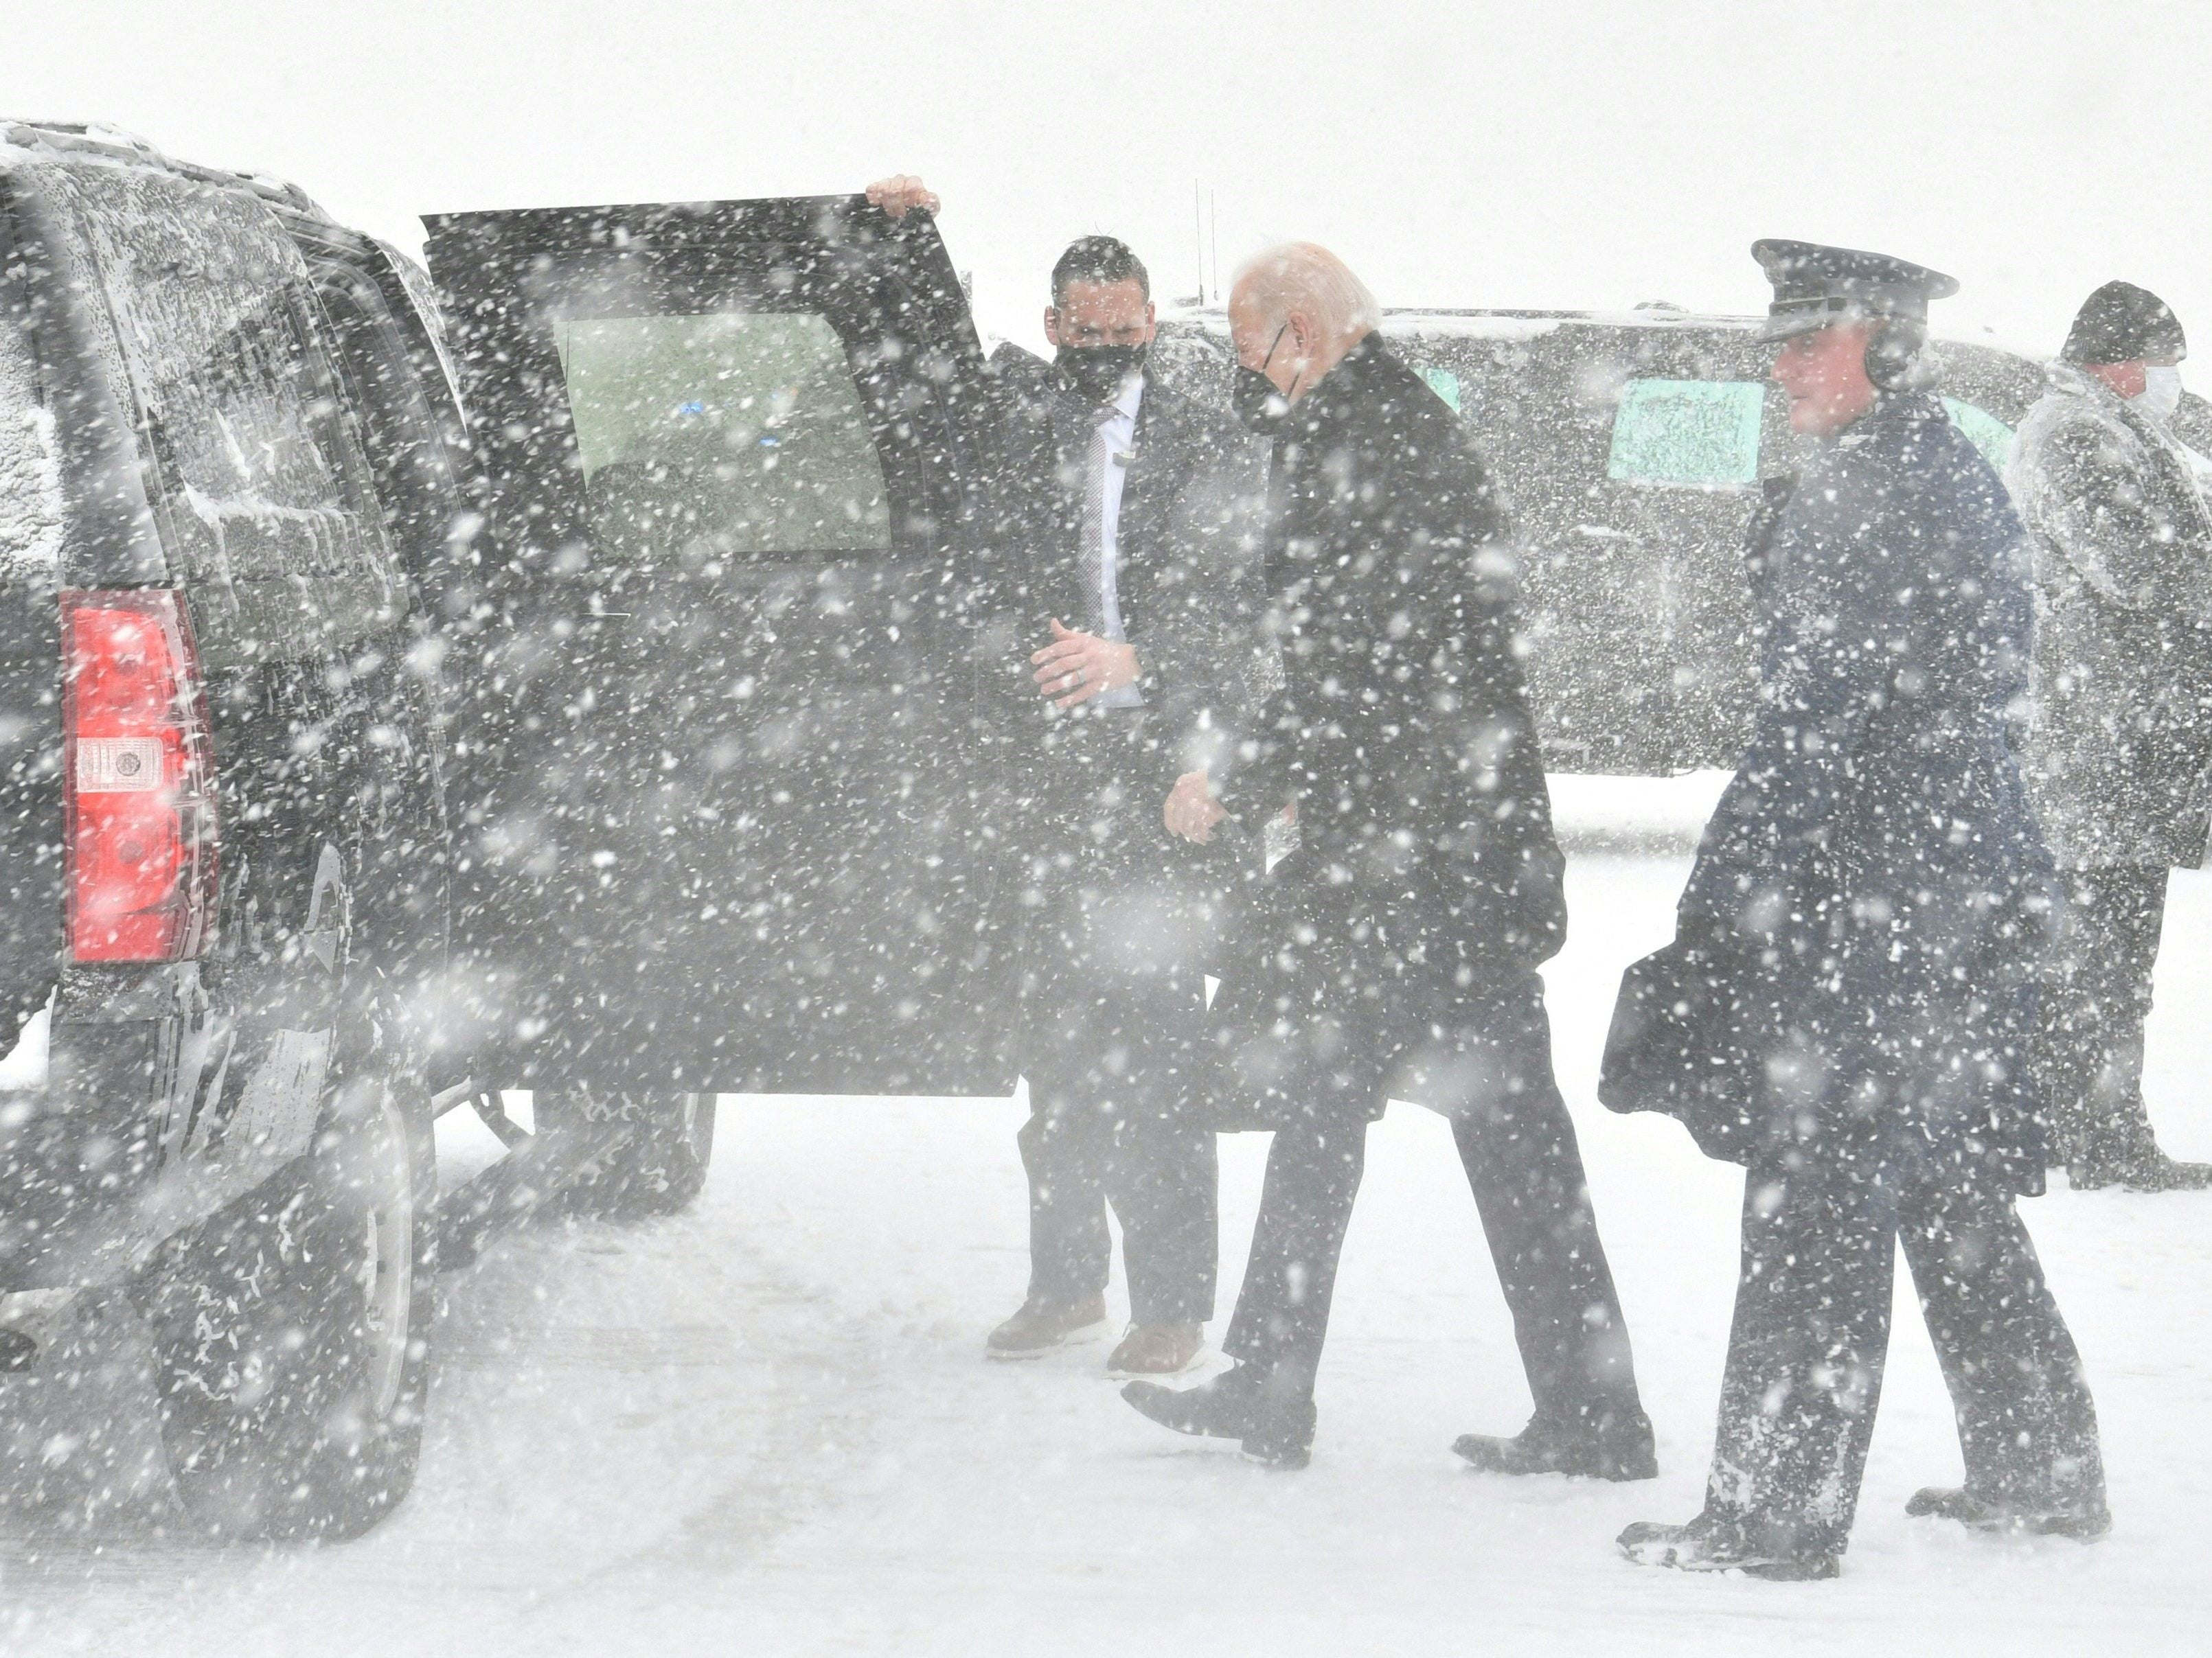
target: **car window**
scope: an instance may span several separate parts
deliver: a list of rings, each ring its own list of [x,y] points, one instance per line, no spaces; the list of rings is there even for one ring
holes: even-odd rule
[[[1461,382],[1457,374],[1448,369],[1424,366],[1419,370],[1421,376],[1433,392],[1455,413],[1462,412]]]
[[[1619,482],[1711,487],[1740,487],[1753,484],[1759,477],[1763,386],[1757,382],[1634,379],[1626,384],[1613,422],[1607,477]]]
[[[51,585],[58,568],[66,509],[62,492],[63,469],[56,421],[44,404],[36,357],[27,331],[18,324],[8,274],[0,270],[0,582],[12,583],[36,576]]]
[[[888,548],[890,520],[883,470],[841,337],[820,313],[721,311],[701,314],[605,317],[556,321],[555,340],[567,389],[595,537],[604,550],[630,561],[678,551],[774,557]]]
[[[434,410],[399,325],[374,281],[358,268],[332,257],[319,257],[310,267],[349,403],[364,426],[378,495],[404,566],[417,581],[434,582],[447,572],[447,536],[462,502]]]
[[[216,662],[325,648],[390,625],[401,593],[366,458],[310,318],[303,267],[296,252],[260,203],[238,191],[128,168],[83,168],[52,182],[74,210],[82,245],[96,263],[114,330],[118,380],[133,395],[143,423],[155,485],[166,502],[165,536],[198,593],[202,644]]]
[[[1947,397],[1942,401],[1953,422],[1974,445],[1993,468],[2002,473],[2008,465],[2014,437],[2014,429],[2000,419],[1976,405]]]

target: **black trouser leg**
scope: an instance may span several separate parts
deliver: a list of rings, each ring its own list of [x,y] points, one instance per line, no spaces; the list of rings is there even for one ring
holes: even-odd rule
[[[1109,1199],[1122,1224],[1133,1318],[1137,1323],[1204,1322],[1212,1315],[1218,1252],[1216,1151],[1207,1096],[1220,1063],[1206,1023],[1201,961],[1209,925],[1206,889],[1137,859],[1118,868],[1099,859],[1060,889],[1031,926],[1027,1057],[1033,1116],[1022,1141],[1031,1187],[1032,1295],[1058,1301],[1083,1299],[1104,1289],[1112,1256],[1103,1203]]]
[[[1179,955],[1174,963],[1121,977],[1112,1028],[1096,1046],[1102,1058],[1098,1084],[1102,1096],[1115,1102],[1115,1125],[1107,1193],[1121,1223],[1132,1316],[1136,1324],[1204,1323],[1213,1315],[1218,1257],[1218,1157],[1210,1095],[1220,1085],[1220,1060],[1207,1023],[1202,967]]]
[[[1755,1164],[1747,1175],[1740,1277],[1707,1497],[1708,1508],[1741,1524],[1767,1547],[1786,1553],[1843,1552],[1851,1527],[1885,1365],[1892,1306],[1897,1197],[1875,1146],[1816,1150],[1794,1170],[1776,1161]]]
[[[1903,1194],[1899,1232],[1957,1416],[1968,1494],[1982,1501],[2033,1513],[2104,1506],[2105,1486],[2096,1414],[2077,1350],[2052,1297],[2027,1231],[2010,1196],[1922,1187]]]
[[[2166,870],[2129,866],[2076,872],[2069,876],[2063,928],[2045,976],[2034,1051],[2037,1080],[2054,1132],[2055,1152],[2075,1168],[2125,1164],[2155,1144],[2142,1091],[2145,1021],[2149,1014],[2167,884]]]
[[[1207,1321],[1213,1315],[1218,1250],[1217,1149],[1200,1102],[1181,1097],[1196,1081],[1193,1061],[1204,1060],[1201,991],[1193,990],[1189,1007],[1157,997],[1100,1002],[1089,1017],[1062,1017],[1049,1026],[1057,1045],[1028,1062],[1032,1112],[1019,1137],[1030,1188],[1032,1297],[1064,1304],[1103,1291],[1110,1272],[1111,1247],[1105,1206],[1109,1200],[1121,1222],[1132,1320],[1139,1324]]]
[[[1030,1187],[1030,1299],[1054,1305],[1073,1305],[1104,1291],[1110,1271],[1111,1243],[1105,1208],[1105,1178],[1111,1151],[1113,1121],[1097,1110],[1095,1102],[1042,1075],[1030,1075],[1031,1114],[1017,1137]]]
[[[1222,1348],[1233,1357],[1266,1371],[1271,1390],[1286,1397],[1310,1398],[1325,1339],[1340,1251],[1364,1170],[1367,1123],[1364,1121],[1334,1121],[1320,1125],[1304,1121],[1278,1130],[1273,1139],[1245,1279]]]
[[[1548,1024],[1538,989],[1530,1018],[1453,1118],[1454,1134],[1509,1307],[1537,1414],[1552,1421],[1599,1424],[1641,1414],[1627,1331],[1598,1231],[1574,1127],[1553,1076]]]
[[[1210,1127],[1176,1117],[1139,1113],[1117,1123],[1108,1181],[1110,1202],[1121,1221],[1132,1320],[1140,1325],[1206,1322],[1213,1316],[1218,1252],[1217,1136]]]

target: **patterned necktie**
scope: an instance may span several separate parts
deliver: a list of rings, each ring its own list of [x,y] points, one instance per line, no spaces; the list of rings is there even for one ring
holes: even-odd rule
[[[1085,595],[1086,628],[1092,633],[1104,635],[1106,623],[1103,594],[1106,550],[1104,531],[1107,471],[1112,460],[1111,446],[1103,427],[1118,411],[1109,407],[1097,411],[1085,458],[1085,485],[1078,563]]]

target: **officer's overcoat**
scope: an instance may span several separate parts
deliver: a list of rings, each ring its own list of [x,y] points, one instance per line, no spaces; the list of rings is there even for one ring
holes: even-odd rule
[[[1285,677],[1222,780],[1224,798],[1252,825],[1294,800],[1299,846],[1273,871],[1227,967],[1216,1010],[1246,1072],[1270,1085],[1273,1113],[1379,1114],[1386,1079],[1441,1109],[1470,1108],[1484,1086],[1511,1087],[1522,1048],[1545,1039],[1533,972],[1564,940],[1563,870],[1518,659],[1512,603],[1516,569],[1490,478],[1450,409],[1371,335],[1294,405],[1271,473],[1267,583]],[[1399,1078],[1407,1057],[1440,1045],[1455,1078]]]
[[[2000,480],[1930,397],[1891,395],[1823,452],[1754,528],[1753,580],[1764,622],[1761,699],[1752,739],[1706,832],[1679,910],[1676,943],[1630,971],[1616,1014],[1601,1095],[1615,1109],[1657,1108],[1683,1116],[1710,1152],[1746,1161],[1778,1136],[1811,1141],[1844,1116],[1889,1114],[1905,1152],[2019,1191],[2039,1188],[2044,1153],[2022,1056],[2054,902],[2051,861],[2027,800],[2014,748],[2033,626],[2026,539]]]
[[[2195,866],[2203,860],[2208,826],[2207,766],[2212,766],[2212,514],[2184,447],[2166,427],[2141,414],[2093,376],[2063,362],[2051,367],[2049,388],[2021,425],[2008,473],[2033,541],[2037,621],[2030,737],[2025,750],[2029,788],[2055,857],[2067,868]]]

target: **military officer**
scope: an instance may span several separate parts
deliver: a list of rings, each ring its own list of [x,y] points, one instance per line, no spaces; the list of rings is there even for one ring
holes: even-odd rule
[[[1747,1164],[1741,1273],[1705,1506],[1687,1525],[1632,1525],[1620,1546],[1642,1564],[1789,1578],[1833,1576],[1851,1527],[1884,1369],[1896,1245],[1901,1241],[1954,1404],[1966,1467],[1963,1488],[1923,1490],[1907,1509],[1984,1530],[2100,1536],[2109,1526],[2095,1414],[2077,1355],[2014,1203],[2042,1189],[2045,1150],[2027,1052],[2057,894],[2052,859],[2027,802],[2007,714],[2025,691],[2032,616],[2026,537],[2000,480],[1927,389],[1923,359],[1929,301],[1956,291],[1954,279],[1899,258],[1800,242],[1765,240],[1753,250],[1774,287],[1767,337],[1795,431],[1815,440],[1815,454],[1761,519],[1752,561],[1764,624],[1760,704],[1744,759],[1705,833],[1670,947],[1629,970],[1609,1044],[1601,1094],[1613,1107],[1682,1114],[1707,1149]]]

